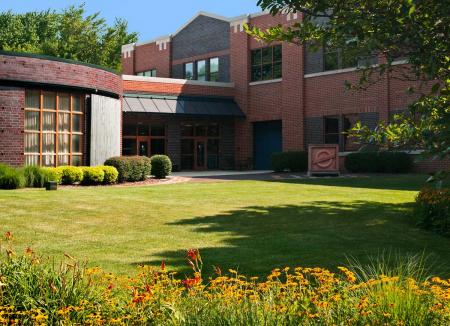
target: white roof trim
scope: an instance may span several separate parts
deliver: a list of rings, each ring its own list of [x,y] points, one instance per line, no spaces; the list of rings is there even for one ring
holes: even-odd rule
[[[196,19],[200,16],[204,16],[228,22],[232,21],[227,17],[222,16],[211,13],[200,11],[187,22],[178,29],[173,35],[174,36],[178,34],[180,32],[190,24]]]
[[[130,75],[122,75],[122,80],[129,81],[137,81],[153,83],[167,83],[171,84],[192,85],[203,86],[234,88],[234,83],[217,82],[192,80],[178,79],[169,78],[153,77],[138,76]]]
[[[141,42],[138,42],[134,45],[139,46],[154,43],[162,42],[166,42],[170,41],[171,37],[171,35],[165,35],[163,36],[149,40]]]

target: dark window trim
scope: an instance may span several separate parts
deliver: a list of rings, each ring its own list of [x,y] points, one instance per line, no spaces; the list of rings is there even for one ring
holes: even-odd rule
[[[217,56],[213,57],[205,58],[193,61],[188,61],[184,63],[183,64],[183,79],[187,79],[186,76],[186,65],[189,64],[193,64],[193,78],[190,80],[198,80],[198,62],[203,61],[205,61],[205,80],[203,81],[211,81],[210,61],[213,59],[218,59],[218,70],[216,73],[218,77],[217,78],[217,82],[219,82],[220,76],[220,57]]]
[[[283,60],[282,45],[278,43],[277,45],[262,47],[256,49],[252,49],[250,55],[251,63],[250,65],[251,69],[250,78],[251,82],[256,82],[260,81],[273,80],[277,79],[282,78],[282,64]],[[270,64],[263,62],[263,50],[271,48],[272,54],[272,59]],[[271,78],[267,78],[267,79],[263,77],[263,67],[271,65]],[[260,63],[255,65],[253,61],[254,53],[259,51],[261,52],[260,56]],[[279,48],[281,52],[280,60],[274,60],[274,49]],[[279,63],[281,66],[280,74],[276,76],[274,74],[274,66]],[[260,78],[254,78],[253,70],[258,67],[260,68]]]

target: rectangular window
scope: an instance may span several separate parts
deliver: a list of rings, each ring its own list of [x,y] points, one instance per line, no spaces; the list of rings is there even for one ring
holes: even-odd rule
[[[251,51],[251,81],[260,81],[267,80],[278,79],[282,77],[282,46],[280,45],[273,46],[254,50]]]
[[[211,58],[209,61],[209,80],[212,81],[216,82],[219,81],[219,58]]]
[[[324,142],[327,144],[339,144],[339,118],[335,117],[325,117],[324,124]]]
[[[194,78],[194,63],[192,62],[188,63],[187,62],[184,66],[184,78],[188,80],[193,80]]]
[[[157,70],[155,69],[151,69],[151,70],[140,72],[137,73],[137,76],[154,77],[157,77],[156,72],[157,74]]]
[[[202,61],[197,61],[197,80],[202,81],[206,81],[206,60],[200,60]]]
[[[81,165],[82,161],[82,149],[81,145],[83,134],[83,129],[84,103],[83,96],[76,94],[61,93],[45,91],[31,90],[27,90],[25,97],[25,126],[24,145],[25,165],[32,165],[53,166],[62,165]]]

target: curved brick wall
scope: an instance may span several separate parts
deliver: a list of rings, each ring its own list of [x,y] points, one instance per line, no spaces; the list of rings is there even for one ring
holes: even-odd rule
[[[113,72],[102,68],[83,64],[72,61],[42,56],[38,56],[23,54],[4,53],[0,52],[0,83],[5,81],[12,82],[16,81],[21,83],[25,82],[38,83],[79,88],[90,90],[95,93],[95,89],[111,95],[121,96],[122,92],[122,82],[120,76]]]

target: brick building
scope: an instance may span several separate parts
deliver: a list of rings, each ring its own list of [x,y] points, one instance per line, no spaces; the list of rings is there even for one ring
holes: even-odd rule
[[[340,51],[313,50],[306,47],[286,43],[262,44],[248,36],[243,29],[244,24],[255,25],[263,28],[276,25],[288,26],[301,19],[301,14],[289,13],[272,16],[265,12],[231,18],[200,12],[173,34],[150,41],[124,45],[122,49],[123,76],[95,67],[56,59],[8,54],[0,54],[0,156],[0,161],[18,165],[26,163],[39,163],[44,165],[67,164],[96,164],[110,154],[120,152],[124,155],[151,155],[163,153],[170,155],[176,170],[226,169],[266,169],[270,167],[270,156],[272,152],[306,150],[308,145],[328,143],[339,144],[342,156],[359,148],[341,133],[358,121],[373,127],[380,121],[386,121],[395,113],[405,110],[414,97],[406,94],[407,86],[415,86],[395,78],[395,72],[384,75],[382,79],[366,91],[356,92],[345,91],[344,81],[357,81],[359,66],[380,64],[384,57],[350,58]],[[45,95],[47,91],[55,92],[56,107],[61,102],[58,93],[77,94],[81,97],[84,111],[82,131],[58,131],[59,125],[54,126],[55,142],[48,144],[48,132],[45,128]],[[32,128],[39,130],[40,136],[33,135],[34,130],[28,130],[27,120],[33,121],[32,109],[26,102],[32,90],[39,90],[40,123]],[[100,117],[108,114],[109,100],[121,102],[122,116],[103,121]],[[449,162],[432,161],[416,164],[415,168],[421,171],[429,171],[448,166]],[[71,150],[57,151],[59,137]],[[120,144],[108,144],[109,140],[118,138]],[[77,112],[67,119],[78,120]],[[73,151],[73,143],[83,148]],[[71,106],[75,95],[69,95]],[[397,61],[398,67],[405,63]]]

